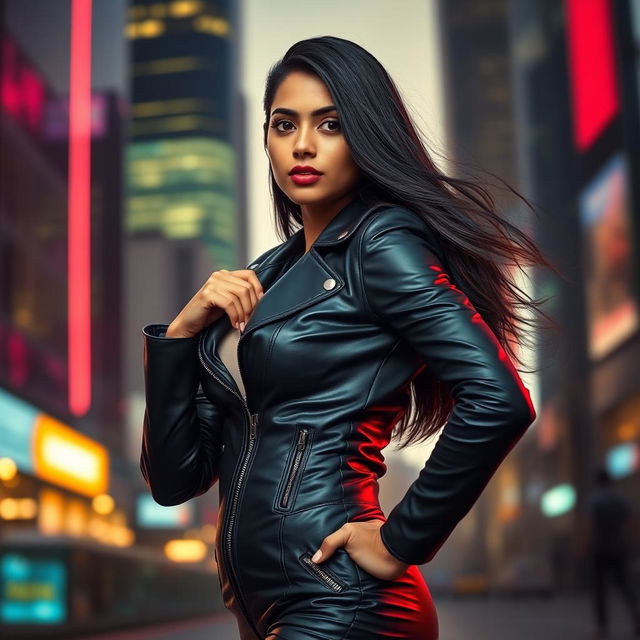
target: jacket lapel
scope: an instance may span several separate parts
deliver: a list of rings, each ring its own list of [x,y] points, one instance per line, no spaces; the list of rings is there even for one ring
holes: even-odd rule
[[[255,307],[242,335],[244,337],[258,328],[268,323],[288,316],[337,293],[345,285],[341,277],[323,261],[316,251],[312,248],[302,256],[267,288],[263,285],[265,294]]]
[[[348,240],[363,220],[376,210],[391,203],[368,204],[358,196],[340,210],[330,221],[308,251],[304,254],[305,242],[304,231],[302,227],[267,255],[262,261],[249,264],[247,268],[254,270],[263,287],[264,295],[256,305],[238,344],[239,358],[242,342],[249,334],[268,323],[285,318],[338,293],[344,286],[344,280],[323,258],[321,247],[337,245]],[[235,330],[225,312],[222,317],[201,331],[200,344],[201,355],[215,368],[215,372],[240,393],[233,377],[219,356],[217,346],[229,330]]]
[[[283,250],[275,252],[256,268],[256,274],[263,285],[264,295],[255,307],[242,335],[242,339],[253,331],[269,323],[299,312],[338,293],[344,286],[344,279],[324,259],[320,247],[331,246],[347,241],[359,225],[370,213],[384,205],[367,206],[361,198],[357,197],[339,211],[326,226],[307,252],[300,256],[292,265],[287,267],[289,261],[304,251],[304,229],[299,230],[281,246]],[[280,265],[280,269],[270,268],[275,264]],[[285,269],[281,274],[283,265]]]
[[[241,392],[233,376],[220,357],[218,350],[218,346],[229,331],[236,330],[232,325],[228,316],[225,312],[220,318],[206,327],[200,334],[199,345],[200,355],[212,369],[214,374],[219,377],[241,397]],[[265,294],[260,302],[254,309],[250,322],[254,319],[257,310],[266,298],[266,292],[270,289],[272,282],[276,279],[282,268],[291,258],[304,250],[304,241],[303,228],[295,232],[292,236],[269,253],[262,262],[249,264],[247,268],[253,269],[261,283]]]

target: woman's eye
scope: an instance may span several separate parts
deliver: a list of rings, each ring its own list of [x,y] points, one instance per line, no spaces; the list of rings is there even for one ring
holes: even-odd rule
[[[280,126],[285,124],[292,125],[291,121],[282,119],[284,120],[279,120],[272,123],[271,127],[279,131],[290,131],[292,128],[279,128]],[[339,121],[335,120],[328,120],[324,122],[320,125],[334,125],[326,130],[333,131],[338,131],[340,128]]]
[[[287,120],[278,120],[280,121],[276,121],[271,124],[271,127],[277,129],[275,130],[283,131],[283,129],[280,129],[278,128],[280,124],[286,123],[291,124],[291,122]]]
[[[339,121],[335,120],[328,120],[324,122],[321,124],[326,124],[335,125],[335,127],[331,128],[328,129],[331,131],[336,131],[340,129],[340,126]]]

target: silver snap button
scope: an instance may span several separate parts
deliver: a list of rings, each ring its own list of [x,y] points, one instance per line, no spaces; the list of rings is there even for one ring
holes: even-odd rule
[[[342,232],[336,237],[339,239],[343,238],[344,237],[348,234],[348,230],[346,230]]]
[[[260,264],[258,263],[254,263],[248,266],[249,269],[253,269],[257,267]]]
[[[333,289],[335,287],[336,283],[336,281],[332,278],[328,278],[330,279],[325,280],[323,284],[324,288],[327,290]]]

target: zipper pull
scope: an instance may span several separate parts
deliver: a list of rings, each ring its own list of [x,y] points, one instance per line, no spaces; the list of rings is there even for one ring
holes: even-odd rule
[[[251,414],[250,423],[250,435],[252,438],[255,437],[256,433],[256,427],[258,420],[258,413],[253,413],[255,414]]]
[[[300,431],[297,448],[299,451],[303,450],[305,445],[307,434],[307,429],[305,428]]]

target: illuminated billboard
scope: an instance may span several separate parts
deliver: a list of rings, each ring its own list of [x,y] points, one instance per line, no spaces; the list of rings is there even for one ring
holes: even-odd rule
[[[600,359],[636,331],[638,324],[638,308],[633,293],[633,279],[632,244],[629,221],[629,184],[627,162],[621,153],[617,153],[599,171],[589,185],[583,190],[579,203],[581,221],[588,335],[588,346],[590,357],[595,360]]]
[[[91,497],[106,492],[109,486],[109,454],[107,449],[97,441],[79,432],[4,390],[0,388],[0,456],[11,458],[20,470],[40,478],[55,485],[67,488],[74,492]]]

